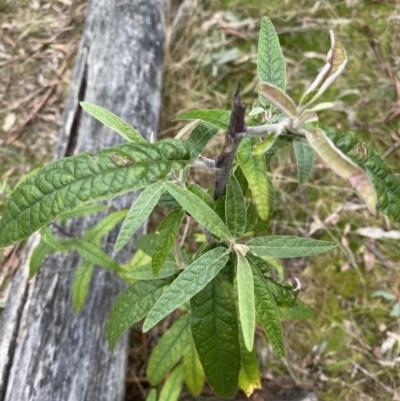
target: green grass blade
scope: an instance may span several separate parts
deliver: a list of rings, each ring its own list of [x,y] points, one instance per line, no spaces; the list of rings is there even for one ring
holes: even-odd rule
[[[230,117],[230,111],[215,109],[204,109],[200,110],[194,110],[182,113],[173,119],[173,121],[186,120],[192,120],[199,119],[220,129],[227,130],[228,128]]]
[[[190,157],[187,147],[178,140],[164,140],[154,144],[140,143],[125,143],[100,151],[95,154],[85,153],[76,156],[58,160],[50,164],[26,180],[11,195],[0,222],[0,248],[13,244],[26,238],[42,227],[53,221],[62,215],[86,204],[98,201],[111,199],[121,194],[146,187],[152,178],[163,178],[173,169],[182,168],[190,163]]]
[[[181,273],[166,290],[151,310],[144,323],[142,332],[146,332],[171,312],[190,299],[207,285],[218,273],[226,264],[229,258],[229,255],[226,248],[222,247],[218,247],[207,252],[198,258]]]
[[[304,142],[299,141],[295,141],[293,145],[296,159],[297,170],[298,174],[299,185],[304,185],[307,181],[313,167],[315,153],[311,146]]]
[[[147,218],[157,204],[164,189],[163,185],[163,181],[158,181],[145,189],[139,196],[130,209],[122,225],[117,238],[115,246],[115,251],[120,251],[125,246]]]
[[[192,336],[190,334],[190,338],[188,346],[185,351],[183,357],[183,366],[184,378],[186,386],[190,392],[194,396],[199,396],[204,386],[205,378],[205,374],[198,355]]]
[[[252,144],[250,138],[243,138],[239,147],[236,158],[247,180],[252,193],[253,200],[257,208],[258,214],[262,220],[267,220],[269,216],[269,203],[268,188],[269,190],[265,161],[263,155],[256,157],[252,155]]]
[[[269,236],[265,237],[261,237],[250,240],[246,245],[249,247],[251,252],[255,255],[274,258],[289,258],[314,255],[330,251],[337,247],[336,243],[292,236]]]
[[[157,276],[159,272],[166,260],[169,254],[178,234],[184,215],[184,211],[182,209],[178,209],[173,211],[165,217],[158,230],[159,232],[158,240],[155,251],[152,256],[152,268],[153,274]]]
[[[146,141],[140,133],[123,120],[114,114],[107,110],[99,106],[86,102],[80,102],[81,107],[91,115],[102,123],[110,128],[119,134],[125,139],[130,142],[142,142],[146,143]]]
[[[238,306],[241,326],[245,345],[248,351],[252,351],[254,342],[255,320],[254,291],[253,274],[248,261],[240,252],[236,252],[237,256],[237,282],[238,302]]]
[[[244,197],[240,186],[234,174],[230,174],[228,179],[226,191],[225,206],[225,217],[226,224],[229,230],[235,239],[240,239],[243,235],[246,227],[247,215],[246,207]]]
[[[113,349],[120,336],[130,327],[144,317],[156,302],[163,292],[163,287],[169,282],[167,278],[162,280],[140,281],[127,288],[118,298],[114,304],[108,318],[106,328],[106,337],[109,343],[111,349]]]
[[[179,396],[182,390],[183,372],[182,365],[178,365],[172,372],[170,376],[169,376],[160,392],[159,401],[178,401]]]
[[[279,40],[274,27],[270,19],[266,17],[262,17],[258,48],[257,69],[261,81],[264,82],[270,83],[278,87],[284,92],[286,89],[286,66]]]
[[[203,226],[213,234],[224,240],[231,240],[232,236],[222,220],[220,218],[210,207],[197,196],[191,192],[179,186],[169,182],[165,182],[165,187],[167,190],[187,212]]]
[[[87,296],[92,275],[94,266],[90,261],[84,261],[76,270],[74,274],[72,288],[72,301],[75,311],[78,312],[81,310],[85,302]]]
[[[190,314],[186,314],[177,319],[173,324],[163,335],[152,352],[147,366],[146,375],[151,385],[158,385],[164,377],[173,367],[181,357],[188,346],[191,339],[190,324]]]
[[[255,309],[259,320],[265,332],[275,351],[279,356],[283,357],[285,356],[285,352],[283,340],[283,332],[278,309],[275,303],[273,295],[269,287],[268,282],[264,279],[263,275],[256,265],[249,259],[250,266],[252,270],[253,274],[255,294]]]
[[[191,322],[193,339],[209,385],[217,395],[223,398],[233,398],[235,394],[239,375],[241,361],[238,328],[238,321],[233,284],[233,265],[228,265],[222,272],[191,300],[192,317]]]

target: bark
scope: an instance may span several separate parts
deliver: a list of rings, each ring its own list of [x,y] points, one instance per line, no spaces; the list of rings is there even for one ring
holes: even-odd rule
[[[96,269],[91,284],[87,301],[79,315],[73,311],[71,299],[71,285],[74,272],[82,259],[73,252],[69,257],[58,252],[46,258],[36,279],[28,280],[29,256],[39,240],[37,233],[28,241],[20,268],[14,279],[7,304],[0,321],[0,401],[42,401],[123,400],[124,394],[127,339],[126,335],[119,341],[113,355],[106,342],[104,328],[109,311],[115,299],[125,286],[114,274],[101,269]],[[79,101],[83,100],[97,104],[108,109],[127,121],[146,137],[157,131],[164,50],[164,33],[162,21],[166,0],[91,0],[64,117],[59,142],[55,154],[57,158],[108,147],[121,141],[120,137],[79,109]],[[103,217],[104,213],[78,219],[67,226],[67,231],[73,236],[77,237]],[[112,249],[116,236],[116,230],[105,238],[104,250],[121,262],[128,262],[134,249],[131,242],[124,252],[114,256]],[[134,193],[112,200],[110,211],[130,207],[135,198]]]

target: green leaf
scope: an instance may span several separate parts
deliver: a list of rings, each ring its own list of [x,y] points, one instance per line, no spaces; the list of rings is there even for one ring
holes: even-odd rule
[[[391,218],[400,221],[400,176],[394,174],[378,153],[364,143],[352,132],[340,132],[330,128],[326,128],[319,124],[325,130],[329,138],[337,148],[353,161],[366,170],[374,185],[379,201],[379,210]]]
[[[284,114],[293,119],[297,116],[297,107],[293,99],[289,97],[286,93],[279,88],[274,85],[267,83],[262,83],[257,86],[257,92],[267,99],[275,106],[281,110]]]
[[[230,117],[230,111],[215,109],[205,109],[201,110],[194,110],[182,113],[173,119],[173,121],[186,120],[192,120],[199,119],[207,123],[211,124],[220,129],[227,130],[228,128]]]
[[[190,334],[190,338],[188,346],[185,351],[183,357],[183,365],[184,377],[186,385],[188,389],[193,396],[199,396],[204,386],[205,376],[204,371],[199,358],[192,336]]]
[[[175,209],[179,209],[181,208],[180,204],[176,201],[174,197],[167,192],[164,192],[161,196],[159,200],[158,205],[165,208]]]
[[[45,243],[53,249],[53,251],[58,251],[63,252],[65,255],[70,247],[70,245],[68,240],[66,241],[61,239],[57,239],[50,229],[47,227],[43,227],[40,231],[41,237],[43,242]]]
[[[64,214],[60,217],[60,221],[64,226],[69,218],[70,219],[85,216],[89,214],[97,213],[106,210],[110,206],[106,205],[101,205],[96,204],[92,205],[86,205],[74,210],[74,211]]]
[[[182,389],[183,375],[182,365],[178,365],[173,371],[166,381],[163,387],[160,392],[159,401],[178,401],[178,399]]]
[[[284,308],[278,307],[279,314],[281,320],[296,320],[313,319],[314,317],[314,313],[311,307],[304,303],[298,300],[297,300],[295,306],[290,308]]]
[[[225,217],[226,224],[229,230],[235,239],[239,239],[243,236],[246,225],[246,207],[245,202],[241,188],[234,174],[230,174],[228,178],[227,186],[226,190],[225,207]]]
[[[86,111],[92,116],[102,123],[110,128],[119,134],[125,139],[130,142],[142,142],[146,143],[146,140],[142,137],[140,133],[120,118],[114,114],[107,110],[99,106],[86,102],[80,102],[81,107]]]
[[[81,310],[85,302],[88,292],[93,270],[94,265],[88,261],[84,261],[76,270],[74,274],[72,288],[72,301],[75,311],[78,312]]]
[[[130,270],[122,273],[123,277],[130,280],[132,279],[141,280],[152,280],[169,277],[179,272],[179,269],[175,263],[171,262],[167,262],[163,264],[163,265],[157,276],[153,275],[152,267],[151,263],[137,266]]]
[[[170,281],[167,279],[159,279],[161,280],[143,281],[138,281],[126,289],[118,298],[114,304],[108,318],[106,328],[106,337],[109,343],[111,349],[114,349],[116,343],[119,338],[126,330],[145,316],[161,295],[163,291],[163,287]]]
[[[378,200],[377,193],[369,175],[356,163],[337,148],[322,129],[315,127],[305,131],[307,141],[310,145],[337,175],[349,181],[356,190],[359,196],[366,202],[369,209],[372,214],[377,214]]]
[[[238,322],[233,284],[233,266],[231,262],[219,275],[191,300],[192,317],[191,322],[193,339],[209,385],[217,395],[223,398],[233,398],[236,392],[241,362],[238,327]]]
[[[185,143],[189,149],[192,159],[196,159],[203,150],[211,138],[216,135],[219,130],[219,128],[205,122],[203,122],[193,130],[188,138]]]
[[[165,187],[167,190],[190,215],[213,234],[224,240],[230,241],[232,237],[228,229],[218,215],[204,202],[197,196],[191,192],[169,182],[165,182]]]
[[[270,83],[278,87],[284,92],[286,89],[286,67],[284,58],[276,31],[270,19],[266,17],[262,17],[258,47],[257,70],[261,81],[264,82]]]
[[[286,147],[292,143],[293,139],[292,137],[282,135],[277,138],[276,139],[271,147],[264,155],[265,160],[266,164],[269,164],[273,158],[277,155],[280,150]]]
[[[336,243],[292,236],[269,236],[265,237],[261,237],[250,240],[246,245],[254,255],[275,258],[289,258],[313,255],[327,252],[337,247]]]
[[[87,241],[81,239],[71,240],[71,246],[73,246],[76,250],[83,258],[92,263],[110,270],[117,272],[120,270],[119,264],[112,259],[112,258],[102,251],[99,247],[88,241]]]
[[[244,255],[237,251],[237,281],[238,303],[240,321],[244,340],[247,350],[252,351],[254,342],[255,320],[254,291],[253,274],[250,266]]]
[[[197,184],[193,183],[194,184],[190,184],[187,186],[187,190],[188,190],[197,196],[205,203],[211,208],[214,209],[215,205],[215,203],[209,194]]]
[[[46,242],[41,241],[36,247],[33,251],[30,257],[29,266],[29,278],[31,278],[35,276],[35,275],[39,270],[45,257],[50,254],[54,252],[54,249],[50,246],[45,243]]]
[[[252,153],[252,143],[250,138],[243,138],[241,142],[236,156],[239,164],[247,180],[252,193],[253,200],[257,208],[258,214],[262,220],[267,220],[269,215],[268,188],[268,181],[266,171],[266,164],[263,156],[254,157]]]
[[[202,121],[200,120],[194,120],[185,126],[175,135],[174,139],[180,139],[189,131],[193,128],[194,128]]]
[[[314,156],[315,154],[313,149],[307,143],[299,141],[295,141],[293,144],[296,160],[298,175],[299,185],[304,185],[307,181],[312,169],[314,162]]]
[[[177,320],[173,324],[163,335],[158,342],[151,354],[146,371],[146,375],[150,383],[155,386],[155,385],[159,384],[164,377],[173,367],[181,357],[186,349],[189,345],[191,339],[190,324],[190,314],[184,314]]]
[[[256,265],[252,262],[252,258],[249,258],[250,266],[253,273],[255,296],[255,309],[259,320],[263,328],[277,355],[283,357],[285,356],[285,352],[283,340],[283,333],[278,310],[277,306],[276,306],[272,292],[262,273]]]
[[[256,158],[257,157],[267,152],[273,145],[276,139],[276,134],[274,133],[270,133],[267,137],[260,142],[254,144],[253,149],[253,154]]]
[[[147,396],[146,401],[157,401],[157,393],[156,389],[151,389]]]
[[[164,181],[157,181],[144,190],[133,204],[130,209],[123,223],[118,235],[115,246],[115,251],[120,251],[125,246],[147,218],[157,204],[164,189]]]
[[[128,211],[125,209],[119,210],[111,213],[104,217],[104,218],[83,234],[83,239],[93,243],[100,246],[101,241],[104,236],[113,229],[114,229],[117,224],[126,216]]]
[[[170,252],[176,238],[178,234],[180,226],[182,222],[184,215],[184,210],[176,210],[167,215],[161,224],[158,230],[159,234],[158,240],[155,251],[152,256],[152,270],[154,275],[158,275],[159,272],[166,260]]]
[[[246,216],[247,214],[246,222],[246,226],[244,232],[245,233],[249,232],[250,231],[254,228],[257,223],[257,210],[253,202],[250,202],[247,207]]]
[[[86,204],[101,200],[107,200],[124,193],[145,187],[153,177],[160,179],[165,177],[172,169],[182,168],[189,163],[190,156],[186,146],[179,141],[168,139],[154,144],[140,143],[125,143],[100,151],[95,154],[85,153],[76,156],[58,160],[50,164],[23,182],[10,197],[0,222],[0,248],[10,245],[16,241],[20,241],[28,237],[36,231],[66,213]]]
[[[146,234],[137,239],[135,243],[137,247],[143,251],[147,254],[151,256],[154,252],[156,248],[159,236],[157,233],[149,233],[151,234]]]
[[[304,105],[304,107],[313,102],[324,93],[327,88],[343,71],[347,62],[347,56],[344,48],[340,40],[334,35],[333,31],[330,31],[331,44],[331,48],[327,56],[327,63],[318,75],[317,77],[305,93],[300,101],[300,105]]]
[[[145,320],[143,327],[143,332],[146,332],[171,312],[191,298],[205,287],[218,273],[227,263],[229,256],[226,248],[222,247],[218,247],[207,252],[197,259],[183,271],[167,289],[154,306]]]
[[[257,356],[255,351],[255,347],[250,351],[248,351],[245,345],[242,331],[240,329],[239,335],[241,358],[241,367],[239,375],[239,386],[245,393],[249,398],[255,390],[262,388],[261,383],[260,372],[258,367],[258,363]]]

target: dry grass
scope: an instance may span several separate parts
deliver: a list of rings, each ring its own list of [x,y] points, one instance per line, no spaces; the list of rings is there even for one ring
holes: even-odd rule
[[[334,29],[347,49],[349,60],[345,73],[324,96],[325,100],[337,99],[337,111],[321,114],[321,120],[339,129],[356,129],[362,138],[386,156],[393,169],[399,172],[400,148],[399,118],[400,114],[400,3],[391,0],[375,1],[272,1],[250,0],[245,3],[236,0],[206,1],[186,1],[180,17],[174,20],[180,1],[173,2],[171,17],[166,23],[168,46],[160,137],[171,136],[182,126],[169,120],[184,110],[199,108],[229,108],[230,97],[239,79],[244,83],[244,100],[251,105],[257,80],[255,69],[256,49],[260,17],[267,14],[276,25],[288,66],[288,92],[298,99],[303,89],[314,77],[321,66],[329,45],[328,29]],[[332,254],[284,265],[286,278],[299,277],[305,289],[301,298],[316,309],[316,320],[305,322],[286,322],[285,327],[288,354],[286,360],[277,359],[261,336],[258,340],[264,378],[270,381],[290,376],[298,383],[316,388],[321,400],[400,400],[400,319],[389,316],[392,304],[378,297],[371,297],[375,290],[384,290],[400,298],[400,256],[398,241],[366,238],[357,233],[357,228],[372,226],[399,231],[400,226],[382,217],[372,218],[347,185],[332,175],[321,162],[317,161],[310,183],[300,189],[297,184],[295,164],[290,158],[284,166],[275,161],[271,166],[270,173],[277,191],[276,213],[270,231],[275,234],[311,235],[315,238],[336,240],[340,248]],[[9,192],[24,173],[50,159],[57,136],[65,91],[70,77],[70,58],[76,48],[87,1],[1,2],[0,26],[3,40],[0,44],[0,127],[7,128],[0,136],[0,212]],[[132,361],[140,355],[142,362],[130,365],[128,381],[132,400],[140,396],[135,383],[143,381],[144,352],[148,352],[151,339],[135,332],[132,338]],[[216,152],[222,140],[217,138],[211,147]],[[200,173],[192,177],[199,182],[204,182]]]

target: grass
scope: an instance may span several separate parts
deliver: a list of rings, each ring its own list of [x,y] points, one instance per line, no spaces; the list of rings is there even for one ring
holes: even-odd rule
[[[287,62],[288,92],[297,100],[322,67],[329,44],[328,30],[332,28],[345,45],[349,59],[345,72],[326,93],[322,100],[337,100],[336,110],[320,113],[321,121],[340,130],[354,130],[364,140],[386,156],[386,161],[397,172],[400,160],[399,144],[400,85],[398,81],[398,55],[400,51],[400,7],[397,1],[369,1],[355,0],[318,2],[307,0],[293,2],[250,0],[244,3],[236,0],[185,2],[188,7],[180,19],[173,19],[180,2],[172,2],[171,15],[166,24],[168,41],[160,132],[160,137],[172,137],[182,125],[170,122],[179,112],[199,108],[230,108],[230,98],[238,81],[242,81],[244,101],[251,106],[257,81],[255,63],[260,16],[268,15],[276,26]],[[390,317],[391,303],[372,294],[382,289],[400,298],[400,256],[398,241],[362,237],[357,228],[373,226],[391,230],[400,230],[400,223],[389,222],[384,216],[371,217],[348,185],[334,175],[317,159],[310,182],[302,188],[297,185],[294,159],[292,155],[284,165],[274,160],[269,171],[277,192],[276,212],[269,231],[273,234],[307,235],[312,232],[313,238],[333,240],[341,245],[331,254],[284,264],[286,279],[299,278],[305,288],[300,297],[316,310],[315,320],[302,322],[284,322],[288,356],[283,360],[277,358],[261,336],[257,340],[264,376],[270,381],[290,376],[298,384],[315,388],[320,400],[400,400],[400,318]],[[26,172],[50,159],[57,136],[65,93],[71,74],[71,65],[60,79],[55,73],[77,45],[86,5],[84,1],[21,2],[7,1],[0,4],[0,23],[5,39],[0,48],[0,126],[16,116],[11,131],[22,127],[21,136],[0,148],[0,212],[12,188]],[[127,400],[140,396],[133,388],[143,381],[144,357],[140,365],[132,362],[129,367]],[[140,349],[149,351],[153,339],[134,332],[132,339],[131,360],[137,360]],[[23,124],[55,81],[57,87],[29,124]],[[31,54],[33,48],[60,33],[60,20],[64,22],[65,33]],[[211,144],[209,156],[215,155],[223,139],[222,134]],[[195,174],[193,180],[204,182],[201,175]],[[0,136],[0,142],[9,136],[7,132]],[[9,266],[10,259],[6,257],[4,266]],[[18,62],[9,62],[19,57]]]

